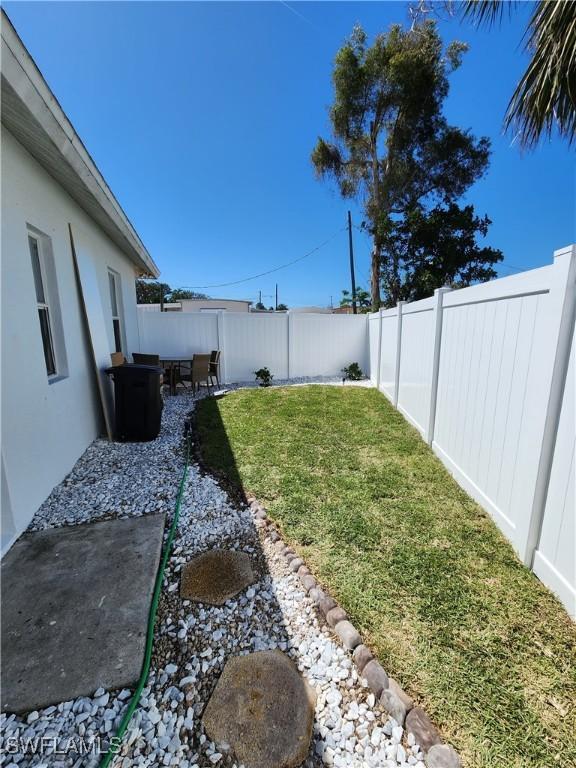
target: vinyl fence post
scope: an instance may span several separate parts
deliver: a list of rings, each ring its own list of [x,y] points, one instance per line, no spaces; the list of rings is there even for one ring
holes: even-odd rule
[[[290,354],[291,332],[291,315],[289,310],[286,314],[287,319],[286,332],[286,340],[287,378],[289,381],[290,377]]]
[[[443,295],[451,290],[447,287],[443,287],[435,290],[434,294],[435,302],[433,313],[434,321],[434,343],[433,358],[431,376],[431,384],[428,423],[425,438],[427,443],[431,445],[434,437],[438,387],[443,316]]]
[[[556,347],[539,462],[536,478],[533,503],[530,517],[524,561],[525,565],[533,567],[534,557],[540,538],[547,498],[565,386],[568,371],[574,327],[576,319],[576,246],[572,245],[554,252],[554,275],[551,286],[549,299],[551,308],[556,308],[557,326]]]
[[[377,389],[380,390],[381,374],[381,365],[382,343],[382,315],[383,311],[381,307],[379,310],[379,319],[378,342],[377,369],[376,384],[377,382]]]
[[[398,406],[400,379],[401,344],[402,342],[402,310],[405,303],[404,301],[399,301],[397,305],[397,328],[396,351],[395,379],[394,394],[394,399],[393,403],[396,408]]]
[[[225,349],[225,324],[224,311],[220,310],[217,314],[217,338],[218,348],[222,354],[220,355],[222,384],[228,383],[226,358]]]

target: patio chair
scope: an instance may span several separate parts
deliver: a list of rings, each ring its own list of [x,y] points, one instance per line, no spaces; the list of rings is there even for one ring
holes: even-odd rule
[[[220,372],[220,358],[221,354],[220,350],[213,350],[210,355],[210,364],[209,368],[210,378],[211,382],[215,377],[218,388],[220,386],[219,378]]]
[[[142,353],[132,353],[133,362],[134,364],[155,366],[160,366],[160,360],[159,355]],[[160,389],[162,392],[162,387],[170,382],[170,371],[164,370],[160,378]]]
[[[210,376],[210,354],[194,354],[188,370],[181,364],[178,377],[180,382],[186,386],[186,382],[189,382],[193,393],[195,393],[197,388],[199,389],[201,384],[205,383],[210,391],[211,387]]]
[[[159,366],[160,364],[159,355],[139,353],[133,353],[132,356],[134,364],[148,365]]]
[[[110,354],[111,362],[113,367],[120,366],[126,363],[126,358],[122,352],[115,352]]]

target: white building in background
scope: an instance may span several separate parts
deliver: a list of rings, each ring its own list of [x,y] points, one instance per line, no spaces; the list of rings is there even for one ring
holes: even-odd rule
[[[225,299],[210,298],[206,299],[183,299],[177,302],[166,302],[163,306],[163,311],[198,312],[217,312],[221,311],[240,312],[249,312],[252,302],[248,300]],[[159,312],[162,306],[158,303],[152,304],[138,304],[138,309],[142,311],[154,311]]]
[[[322,314],[333,314],[332,309],[328,307],[310,306],[303,306],[301,307],[294,307],[289,310],[292,313]]]
[[[247,300],[225,299],[213,298],[207,299],[189,299],[181,300],[182,312],[216,312],[220,311],[239,312],[249,312],[252,302]]]
[[[102,409],[97,392],[93,348],[85,326],[82,300],[75,272],[70,233],[71,228],[79,264],[94,278],[88,286],[91,317],[96,320],[92,335],[100,330],[98,363],[101,369],[112,351],[128,353],[140,350],[136,305],[135,276],[158,277],[157,268],[5,14],[2,11],[1,63],[2,77],[1,149],[2,153],[2,265],[2,394],[1,505],[2,554],[28,525],[38,507],[68,472],[93,439],[102,432]]]
[[[144,312],[161,312],[161,307],[160,303],[147,303],[145,304],[138,304],[137,307],[138,310]],[[165,302],[162,308],[164,312],[181,312],[182,308],[180,302]]]

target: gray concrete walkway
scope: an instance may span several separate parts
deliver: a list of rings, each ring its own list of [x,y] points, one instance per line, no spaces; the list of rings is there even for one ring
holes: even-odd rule
[[[26,534],[14,545],[1,563],[2,619],[1,649],[2,653],[1,689],[3,711],[16,712],[36,710],[49,705],[92,694],[100,687],[111,689],[134,686],[142,668],[149,609],[162,546],[165,515],[156,514],[137,518],[114,520],[48,530]]]

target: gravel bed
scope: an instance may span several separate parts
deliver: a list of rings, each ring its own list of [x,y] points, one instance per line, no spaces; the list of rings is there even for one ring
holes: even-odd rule
[[[166,399],[160,436],[154,441],[146,443],[112,443],[103,439],[95,440],[80,458],[64,481],[54,489],[35,515],[27,530],[37,530],[104,519],[133,517],[151,513],[172,511],[183,466],[182,439],[182,420],[193,406],[194,401],[188,394]],[[342,385],[341,379],[333,377],[304,377],[290,380],[278,380],[273,386],[299,386],[311,384]],[[228,385],[218,391],[222,393],[238,389],[258,387],[257,383],[240,383]],[[345,386],[371,387],[370,379],[356,382],[346,382]]]
[[[236,767],[233,756],[219,751],[202,730],[201,715],[228,657],[276,647],[290,655],[317,693],[314,734],[306,767],[349,766],[356,768],[424,767],[423,754],[398,724],[379,707],[342,644],[319,616],[315,605],[280,553],[282,542],[274,544],[256,524],[251,509],[235,505],[216,481],[192,464],[186,482],[178,529],[166,575],[157,620],[153,662],[147,685],[114,764],[118,768],[173,765],[181,768]],[[55,490],[36,515],[30,527],[39,529],[116,516],[140,515],[160,510],[172,511],[182,468],[182,425],[194,402],[188,396],[167,399],[160,438],[148,444],[113,444],[98,440],[87,450],[65,481]],[[100,742],[105,749],[130,698],[130,691],[111,692],[100,689],[92,695],[22,716],[1,715],[2,747],[12,749],[15,739],[45,739],[44,754],[4,754],[3,768],[97,766],[99,757],[78,752]],[[181,600],[178,593],[181,567],[195,555],[215,546],[243,551],[251,556],[258,581],[219,608]]]
[[[328,376],[318,376],[314,377],[298,377],[290,379],[273,379],[270,386],[303,386],[313,384],[326,385],[364,387],[372,387],[373,385],[369,378],[365,378],[357,381],[351,380],[343,381],[342,377]],[[254,382],[243,382],[226,385],[226,390],[242,388],[256,388],[260,386],[255,380]]]

